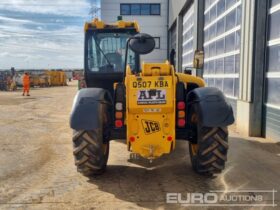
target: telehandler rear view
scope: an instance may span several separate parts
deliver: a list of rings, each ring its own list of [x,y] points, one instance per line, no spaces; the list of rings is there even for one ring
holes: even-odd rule
[[[70,121],[71,127],[74,131],[73,140],[75,161],[78,171],[87,176],[103,173],[106,168],[109,152],[109,144],[112,139],[124,139],[127,144],[128,150],[143,157],[151,160],[170,153],[175,149],[177,140],[183,140],[188,141],[192,166],[195,171],[200,174],[213,174],[221,172],[224,168],[227,159],[228,143],[228,133],[227,126],[231,125],[234,121],[232,109],[221,91],[212,87],[205,87],[204,79],[186,74],[176,72],[173,66],[168,63],[143,63],[140,67],[140,56],[152,52],[155,47],[155,42],[152,36],[139,33],[139,28],[136,22],[119,21],[114,24],[107,24],[96,19],[93,21],[85,24],[85,79],[87,87],[79,91],[75,98]],[[201,61],[197,60],[197,64]]]

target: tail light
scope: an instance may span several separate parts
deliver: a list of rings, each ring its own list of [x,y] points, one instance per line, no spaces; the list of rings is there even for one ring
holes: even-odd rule
[[[123,112],[121,112],[117,111],[115,114],[115,118],[118,119],[122,119],[123,117]]]
[[[123,123],[122,120],[115,120],[115,126],[116,128],[120,128],[123,127]]]
[[[181,127],[185,127],[186,122],[185,119],[178,119],[178,122],[177,123],[178,127],[183,128]]]
[[[186,110],[186,105],[184,101],[181,101],[177,102],[177,126],[180,128],[184,128],[186,124],[185,115],[186,117],[185,108]]]
[[[185,111],[178,111],[178,118],[185,118]]]
[[[180,110],[185,110],[185,102],[181,101],[177,103],[177,109]]]
[[[115,127],[117,128],[121,128],[124,126],[125,116],[125,88],[123,84],[119,83],[117,83],[115,87],[115,94],[114,101],[116,102],[114,108],[115,108],[114,113],[115,111]]]
[[[123,104],[119,102],[117,104],[116,102],[115,109],[115,126],[116,128],[120,128],[123,127],[124,123],[123,124],[124,120],[124,113],[122,109],[123,109]]]

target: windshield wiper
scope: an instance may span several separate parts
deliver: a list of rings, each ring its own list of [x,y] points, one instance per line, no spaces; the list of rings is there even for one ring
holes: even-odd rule
[[[110,62],[108,58],[107,58],[105,54],[101,48],[97,43],[96,39],[94,38],[95,43],[97,47],[101,52],[109,65],[112,66],[113,66]]]

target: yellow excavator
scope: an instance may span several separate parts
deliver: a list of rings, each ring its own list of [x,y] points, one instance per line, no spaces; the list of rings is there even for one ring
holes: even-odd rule
[[[127,22],[120,20],[112,24],[107,24],[95,18],[93,21],[85,24],[85,40],[84,73],[87,88],[81,89],[75,97],[70,120],[70,126],[74,130],[73,139],[75,163],[78,171],[87,176],[102,174],[106,170],[109,152],[109,144],[111,140],[122,139],[126,142],[128,150],[150,160],[160,157],[165,154],[169,154],[175,150],[177,140],[189,142],[189,150],[193,169],[200,174],[212,174],[219,173],[224,169],[228,150],[228,126],[234,123],[233,111],[230,105],[226,100],[222,92],[216,88],[210,87],[205,87],[205,83],[202,78],[182,73],[178,73],[168,61],[161,63],[140,63],[140,56],[151,53],[155,47],[155,42],[153,37],[147,34],[140,33],[137,22]],[[203,53],[199,52],[195,55],[194,64],[198,67],[203,65]]]

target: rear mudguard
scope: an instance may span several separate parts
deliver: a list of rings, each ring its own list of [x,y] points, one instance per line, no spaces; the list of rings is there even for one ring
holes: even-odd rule
[[[70,119],[70,128],[77,130],[90,130],[102,127],[102,121],[104,124],[104,118],[107,118],[103,115],[109,114],[110,110],[112,110],[111,105],[112,107],[112,97],[108,91],[100,88],[86,88],[80,90],[76,95],[74,100],[71,114]]]
[[[230,125],[234,123],[234,117],[231,105],[228,103],[224,95],[219,89],[212,87],[205,87],[201,88],[197,88],[189,93],[187,96],[188,111],[190,111],[190,107],[194,104],[198,104],[198,112],[199,118],[203,126],[210,127],[224,127]]]

